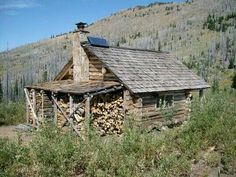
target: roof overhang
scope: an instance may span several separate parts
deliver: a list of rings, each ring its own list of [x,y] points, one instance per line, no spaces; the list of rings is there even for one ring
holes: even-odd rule
[[[99,94],[106,93],[122,89],[123,87],[123,85],[118,82],[109,81],[103,82],[93,81],[76,83],[75,84],[73,80],[59,80],[61,81],[56,81],[41,83],[34,85],[30,86],[26,86],[25,88],[39,90],[41,90],[49,92],[60,93],[64,93],[78,95],[94,95]]]

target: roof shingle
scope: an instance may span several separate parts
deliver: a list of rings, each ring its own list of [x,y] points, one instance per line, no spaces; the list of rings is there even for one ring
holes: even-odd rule
[[[122,81],[124,85],[134,93],[155,92],[176,90],[191,89],[201,89],[210,87],[205,81],[190,70],[172,55],[171,54],[152,51],[135,49],[121,48],[114,47],[106,48],[92,46],[84,46],[86,52],[87,50],[95,55]]]

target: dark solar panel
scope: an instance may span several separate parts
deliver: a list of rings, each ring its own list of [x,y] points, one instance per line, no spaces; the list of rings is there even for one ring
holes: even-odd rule
[[[109,47],[108,42],[107,43],[106,39],[95,37],[91,37],[89,36],[87,37],[89,42],[92,46],[107,47]]]

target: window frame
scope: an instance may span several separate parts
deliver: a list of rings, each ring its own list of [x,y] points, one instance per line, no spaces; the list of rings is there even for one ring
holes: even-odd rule
[[[168,95],[158,95],[157,97],[156,104],[155,108],[156,106],[156,109],[161,109],[163,104],[164,104],[164,100],[166,102],[166,106],[163,108],[169,108],[174,106],[174,95],[170,94],[166,94]]]

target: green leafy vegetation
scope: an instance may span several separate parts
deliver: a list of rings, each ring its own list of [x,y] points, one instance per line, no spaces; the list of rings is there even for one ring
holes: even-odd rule
[[[191,172],[191,165],[193,161],[197,162],[202,159],[202,154],[207,151],[210,147],[215,147],[213,152],[206,156],[206,164],[214,168],[220,164],[223,166],[220,173],[235,174],[236,158],[235,141],[236,129],[236,112],[235,108],[236,104],[236,96],[235,91],[227,89],[216,94],[209,93],[201,104],[197,99],[192,104],[192,114],[188,123],[183,126],[159,132],[157,131],[147,132],[140,128],[134,127],[132,121],[127,123],[125,130],[121,137],[112,136],[98,137],[93,131],[88,129],[90,135],[85,140],[81,140],[71,132],[64,133],[55,127],[47,125],[39,131],[33,141],[26,145],[8,140],[4,139],[0,139],[0,161],[1,167],[0,176],[77,176],[81,175],[88,176],[183,176],[189,176]]]
[[[15,102],[7,103],[2,103],[4,102],[0,103],[0,126],[3,125],[17,125],[17,124],[25,122],[25,104],[23,103],[13,103]]]

